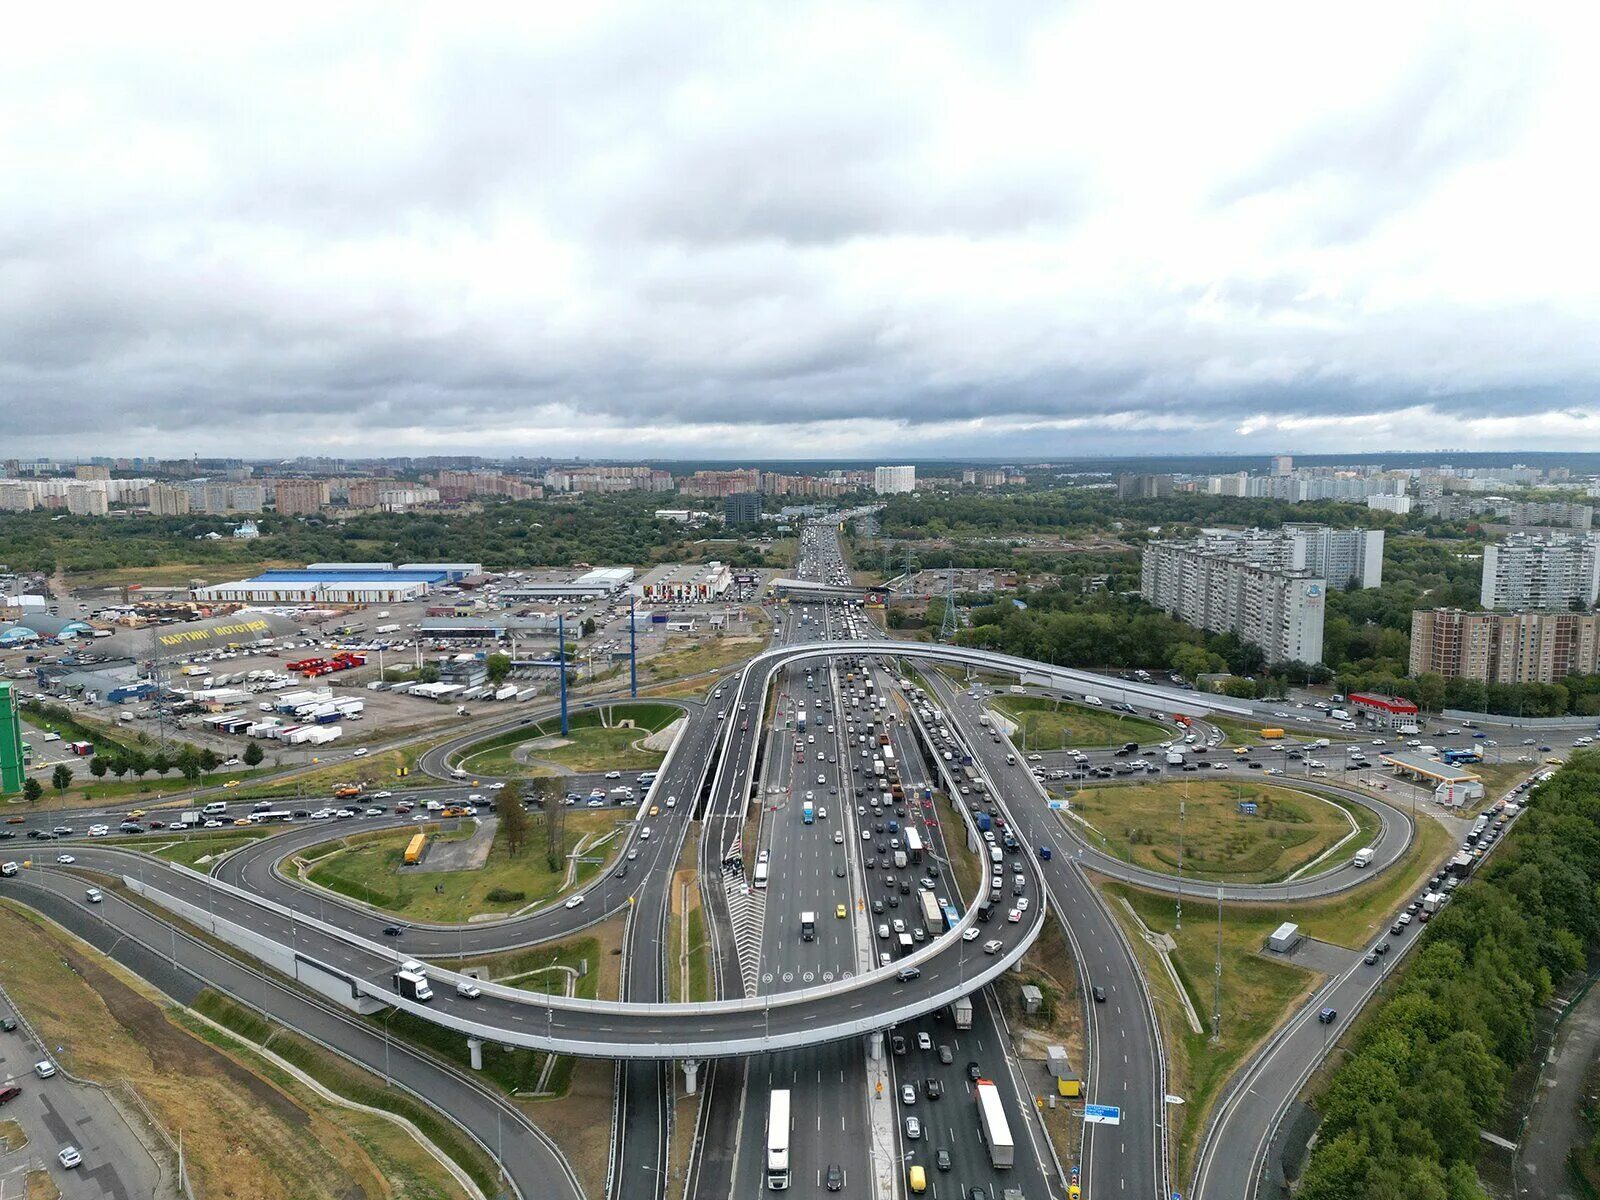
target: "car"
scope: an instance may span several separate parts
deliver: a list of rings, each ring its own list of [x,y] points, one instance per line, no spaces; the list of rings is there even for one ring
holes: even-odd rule
[[[928,1051],[932,1049],[932,1044],[931,1035],[924,1031],[919,1031],[916,1036],[917,1045],[919,1050]]]
[[[14,1084],[0,1088],[0,1105],[7,1103],[21,1095],[22,1089]]]
[[[380,790],[370,794],[372,799],[387,799],[392,797],[392,792],[387,790]]]
[[[1016,908],[1022,912],[1026,912],[1029,907],[1029,899],[1026,897],[1019,897],[1016,902]]]
[[[913,1116],[908,1116],[905,1120],[905,1136],[907,1140],[919,1140],[921,1136],[921,1125],[919,1119]]]
[[[834,844],[842,844],[844,841],[844,834],[842,830],[835,830],[832,839]]]
[[[833,1162],[827,1166],[825,1177],[825,1184],[828,1191],[836,1192],[842,1190],[844,1179],[843,1172],[840,1164]]]
[[[907,1044],[903,1035],[897,1034],[891,1035],[891,1045],[892,1053],[896,1055],[904,1055],[907,1051]]]
[[[982,1077],[982,1070],[980,1064],[975,1060],[970,1060],[966,1066],[966,1073],[969,1080],[976,1081]]]
[[[63,1168],[70,1169],[80,1166],[83,1160],[81,1153],[76,1147],[68,1145],[59,1151],[57,1157]]]
[[[836,918],[843,919],[847,917],[847,909],[845,903],[838,903],[836,906]]]
[[[950,1047],[941,1043],[938,1047],[938,1055],[941,1063],[947,1065],[953,1063],[953,1053]]]
[[[382,930],[382,935],[390,937],[400,937],[405,931],[405,926],[397,924],[392,924],[385,926]]]
[[[970,942],[976,940],[981,934],[979,929],[975,925],[965,930],[962,935],[963,942]]]
[[[901,1103],[908,1106],[916,1104],[917,1100],[916,1088],[911,1084],[908,1083],[901,1086]]]
[[[952,1169],[952,1159],[949,1150],[945,1148],[940,1148],[936,1151],[935,1158],[935,1164],[938,1170],[947,1172]]]
[[[7,1032],[14,1032],[18,1027],[16,1021],[10,1017],[0,1017],[0,1031]]]
[[[1019,908],[1011,908],[1007,914],[1007,919],[1008,923],[1019,923],[1022,918],[1022,910]]]
[[[931,1100],[942,1098],[944,1091],[943,1081],[934,1077],[929,1077],[924,1080],[924,1095]]]
[[[1379,955],[1374,951],[1369,951],[1364,957],[1363,962],[1368,965],[1372,965],[1377,963]]]
[[[89,837],[103,837],[108,835],[109,831],[109,827],[103,823],[89,826],[88,833]]]
[[[584,894],[575,894],[567,899],[564,903],[565,909],[575,909],[584,903],[585,899]]]
[[[368,748],[362,747],[364,748],[359,748],[353,751],[352,757],[362,757],[367,756],[369,752]]]
[[[94,904],[103,902],[103,894],[100,888],[95,887],[91,887],[86,890],[86,899],[88,903]]]
[[[1403,928],[1412,923],[1412,916],[1409,911],[1400,915],[1396,923]]]
[[[998,939],[992,939],[984,943],[983,949],[984,953],[990,955],[998,954],[1003,947],[1003,943]]]
[[[1406,926],[1401,921],[1397,920],[1391,926],[1390,931],[1392,935],[1398,935],[1404,933]]]
[[[609,779],[620,779],[622,776],[622,771],[614,769],[605,773],[604,778]]]
[[[57,863],[63,865],[73,865],[76,861],[74,856],[70,854],[62,854],[57,856]]]
[[[969,1190],[966,1200],[988,1200],[988,1195],[982,1187],[978,1186],[972,1186]]]
[[[1325,1007],[1318,1013],[1318,1022],[1324,1024],[1333,1024],[1337,1017],[1337,1011],[1330,1007]]]
[[[33,1070],[39,1078],[44,1079],[52,1077],[57,1073],[57,1069],[53,1062],[49,1060],[42,1060],[34,1064]]]

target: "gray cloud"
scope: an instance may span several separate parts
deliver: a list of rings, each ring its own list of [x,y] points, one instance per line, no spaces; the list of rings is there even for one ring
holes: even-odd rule
[[[1319,28],[1254,30],[1246,13],[1216,12],[1181,59],[1128,53],[1149,35],[1123,6],[1027,7],[1006,23],[941,9],[818,5],[755,11],[622,4],[571,17],[513,8],[439,24],[420,11],[341,11],[251,39],[208,25],[177,41],[159,24],[70,31],[41,16],[0,59],[0,112],[29,114],[0,130],[0,388],[10,453],[473,449],[603,453],[1085,453],[1100,449],[1221,449],[1309,436],[1352,447],[1459,426],[1451,444],[1571,445],[1587,436],[1600,355],[1588,205],[1559,203],[1593,185],[1574,155],[1596,88],[1563,28],[1507,30],[1454,11],[1394,32],[1404,52],[1326,85],[1345,46],[1319,43]],[[1312,56],[1303,84],[1277,75],[1255,121],[1237,99],[1267,45],[1298,35]],[[1531,194],[1551,198],[1526,219],[1514,206]]]

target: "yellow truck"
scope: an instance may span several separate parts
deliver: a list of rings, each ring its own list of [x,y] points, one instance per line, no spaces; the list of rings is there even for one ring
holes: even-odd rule
[[[418,832],[410,841],[404,853],[404,865],[415,865],[420,862],[425,852],[427,837],[426,833]]]
[[[1260,735],[1263,739],[1270,740],[1282,739],[1285,735],[1283,728],[1264,728],[1260,730]]]

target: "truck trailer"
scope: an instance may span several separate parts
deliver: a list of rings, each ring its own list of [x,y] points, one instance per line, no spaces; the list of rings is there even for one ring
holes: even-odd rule
[[[989,1152],[992,1166],[996,1169],[1008,1169],[1015,1164],[1015,1144],[1003,1108],[997,1087],[991,1080],[978,1079],[975,1088],[978,1111],[978,1123],[980,1135]]]

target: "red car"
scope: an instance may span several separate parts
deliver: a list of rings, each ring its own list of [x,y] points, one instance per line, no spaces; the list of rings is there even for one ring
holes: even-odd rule
[[[7,1103],[19,1096],[22,1090],[19,1086],[12,1085],[0,1088],[0,1105]]]

